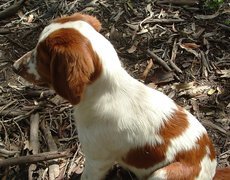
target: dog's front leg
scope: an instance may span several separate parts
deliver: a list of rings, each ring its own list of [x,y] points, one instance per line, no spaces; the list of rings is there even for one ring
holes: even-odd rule
[[[86,157],[85,166],[83,173],[81,176],[81,180],[103,180],[105,177],[110,168],[113,166],[114,162],[106,160],[93,160]]]

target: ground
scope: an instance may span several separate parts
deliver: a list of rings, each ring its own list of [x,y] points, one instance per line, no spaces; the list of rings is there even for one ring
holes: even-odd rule
[[[0,179],[36,179],[57,177],[63,179],[74,178],[83,171],[84,157],[80,149],[76,128],[71,115],[72,111],[71,105],[50,90],[38,87],[28,83],[13,73],[11,67],[12,63],[25,53],[34,48],[41,31],[53,18],[78,12],[95,15],[102,23],[103,28],[101,33],[112,42],[126,70],[134,77],[149,86],[163,92],[194,114],[206,128],[215,146],[219,167],[230,166],[230,140],[229,136],[230,114],[230,13],[230,4],[228,0],[217,9],[210,9],[199,0],[175,0],[173,5],[170,0],[153,1],[149,0],[138,1],[124,0],[111,1],[101,0],[88,1],[80,0],[49,0],[19,0],[13,5],[13,1],[3,0],[0,3],[0,143]],[[134,175],[116,166],[107,179],[134,179]],[[46,161],[49,157],[51,160],[54,155],[60,159]],[[35,158],[27,155],[38,154]],[[55,153],[44,153],[50,151]]]

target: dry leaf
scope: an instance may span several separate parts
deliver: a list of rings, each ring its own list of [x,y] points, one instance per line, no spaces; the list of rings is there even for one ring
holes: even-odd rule
[[[193,80],[192,82],[186,83],[178,83],[180,84],[176,83],[175,82],[174,87],[179,90],[183,90],[190,89],[193,87],[194,87],[194,83],[195,83]]]
[[[213,95],[212,94],[216,93],[216,89],[208,89],[210,90],[206,93],[209,95]]]
[[[126,51],[131,54],[132,53],[136,51],[137,47],[137,46],[138,45],[134,44]]]
[[[27,22],[30,23],[33,21],[34,17],[34,15],[32,14],[30,14],[27,19]]]
[[[224,69],[226,70],[221,70],[217,71],[217,75],[218,74],[222,75],[219,77],[226,78],[230,78],[230,70],[228,69]]]
[[[189,95],[187,96],[193,97],[198,96],[204,94],[205,91],[206,93],[207,89],[210,89],[210,87],[208,86],[203,85],[205,86],[194,86],[190,89],[186,90],[184,90],[181,92],[180,92],[178,96]]]
[[[189,47],[186,47],[186,45],[179,43],[178,43],[182,49],[184,49],[188,52],[192,53],[193,54],[197,57],[199,57],[199,55],[196,51]]]
[[[28,140],[25,140],[24,142],[24,146],[23,150],[31,150],[30,144]]]
[[[152,78],[152,82],[156,84],[162,83],[166,83],[174,80],[174,72],[167,72],[160,68],[159,68],[155,70]]]
[[[198,45],[195,43],[184,43],[180,45],[184,46],[183,47],[192,49],[196,49],[200,47],[200,45]]]

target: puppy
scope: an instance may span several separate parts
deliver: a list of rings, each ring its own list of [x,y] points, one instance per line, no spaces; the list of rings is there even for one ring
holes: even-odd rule
[[[79,137],[86,158],[84,171],[81,178],[83,180],[98,180],[103,179],[108,171],[115,163],[119,163],[123,167],[133,172],[140,179],[195,180],[210,180],[215,176],[217,162],[216,161],[214,148],[209,138],[205,129],[197,119],[187,111],[161,92],[151,89],[130,76],[122,67],[117,54],[114,48],[110,42],[98,32],[101,28],[100,22],[94,17],[87,15],[76,13],[71,16],[59,18],[55,20],[43,30],[40,36],[36,47],[16,61],[13,66],[15,72],[29,81],[35,84],[52,88],[61,96],[69,101],[74,107],[74,115],[78,129]]]

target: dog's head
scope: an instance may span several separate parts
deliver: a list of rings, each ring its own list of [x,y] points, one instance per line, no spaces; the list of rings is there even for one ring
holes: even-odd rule
[[[101,73],[102,67],[97,54],[95,53],[89,40],[79,32],[73,23],[81,22],[83,25],[88,23],[85,29],[87,32],[87,28],[96,31],[100,31],[101,25],[99,21],[95,17],[78,13],[73,15],[56,19],[42,31],[36,48],[24,55],[14,63],[13,68],[16,73],[30,82],[40,86],[52,87],[58,94],[73,104],[78,104],[84,92],[85,87],[97,79]],[[79,23],[79,27],[83,26]]]

